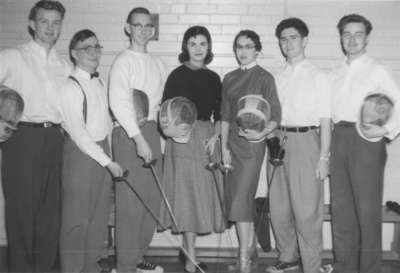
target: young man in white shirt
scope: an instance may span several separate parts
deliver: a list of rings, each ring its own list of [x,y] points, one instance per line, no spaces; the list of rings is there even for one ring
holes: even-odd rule
[[[60,194],[61,162],[62,158],[63,136],[60,129],[61,116],[58,110],[57,103],[58,89],[61,83],[70,74],[70,67],[67,62],[58,55],[54,48],[56,42],[60,34],[65,11],[63,5],[57,1],[42,0],[36,3],[29,13],[29,29],[33,39],[27,43],[13,49],[6,49],[0,53],[0,82],[16,90],[22,97],[25,103],[25,108],[18,129],[8,141],[3,146],[2,176],[6,203],[6,219],[9,253],[10,272],[51,272],[56,270],[58,253],[61,203]]]
[[[100,272],[99,260],[106,254],[107,246],[103,241],[107,236],[107,226],[109,215],[112,185],[110,176],[107,171],[108,169],[113,177],[121,177],[123,172],[121,167],[110,158],[109,135],[112,129],[112,123],[108,106],[108,98],[106,88],[97,71],[100,61],[102,48],[95,34],[90,30],[86,29],[77,32],[71,40],[69,48],[70,57],[75,66],[74,70],[60,90],[60,108],[63,119],[62,125],[68,134],[64,142],[63,169],[62,183],[63,187],[62,196],[62,220],[60,242],[61,272]]]
[[[131,46],[119,54],[114,61],[110,73],[109,89],[110,105],[113,113],[119,125],[113,130],[113,149],[116,161],[120,162],[124,169],[129,170],[130,175],[127,179],[144,200],[152,209],[155,213],[159,213],[161,196],[150,168],[143,167],[143,163],[156,159],[155,168],[160,178],[161,170],[161,154],[160,135],[157,129],[157,115],[166,77],[166,70],[160,59],[147,53],[147,46],[155,31],[151,16],[148,10],[144,8],[135,8],[128,15],[124,31],[129,35]],[[134,193],[129,190],[128,186],[120,182],[116,186],[116,235],[117,257],[117,272],[163,272],[162,267],[144,261],[143,257],[152,239],[156,225],[155,221]],[[137,123],[133,100],[133,89],[139,89],[146,93],[149,99],[149,113],[148,120],[140,129]]]
[[[383,178],[386,156],[386,138],[392,139],[398,134],[400,127],[399,103],[400,95],[398,87],[386,68],[367,55],[366,51],[372,26],[370,22],[365,17],[352,13],[341,18],[337,26],[340,34],[342,48],[346,57],[342,64],[332,71],[332,119],[334,123],[331,152],[331,198],[333,243],[335,258],[334,267],[327,267],[327,272],[354,273],[373,273],[380,272],[382,255],[381,250],[382,231],[381,230]],[[361,124],[357,133],[356,125],[364,98],[371,93],[384,93],[394,101],[394,112],[392,118],[383,126],[372,124]]]
[[[286,64],[281,72],[274,74],[282,110],[281,126],[276,134],[281,137],[287,136],[287,140],[284,148],[286,151],[283,166],[278,167],[270,189],[270,209],[271,221],[274,232],[279,253],[279,260],[275,265],[267,268],[267,272],[274,273],[280,273],[295,269],[302,263],[303,273],[319,273],[321,264],[322,252],[323,190],[323,182],[328,174],[328,168],[330,141],[330,89],[327,75],[308,60],[305,55],[305,50],[308,40],[309,30],[305,23],[297,18],[289,18],[280,22],[276,28],[275,34],[278,39],[281,51],[286,59]]]

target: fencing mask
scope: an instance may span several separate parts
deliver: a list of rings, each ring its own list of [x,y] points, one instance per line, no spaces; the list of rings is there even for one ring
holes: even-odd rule
[[[134,107],[136,114],[136,121],[139,127],[143,126],[147,120],[149,112],[149,101],[148,97],[145,92],[142,91],[138,89],[133,89],[133,99]]]
[[[165,101],[161,106],[159,113],[159,120],[161,129],[166,137],[172,137],[175,142],[182,143],[186,143],[190,140],[191,131],[195,122],[197,119],[197,111],[196,107],[194,103],[188,99],[184,97],[175,97]]]
[[[356,126],[358,132],[360,136],[372,142],[380,140],[382,138],[366,138],[363,134],[360,128],[361,126],[371,124],[382,126],[386,124],[391,117],[393,113],[394,104],[392,99],[388,96],[382,93],[374,93],[367,96],[364,100],[361,106],[358,120]]]
[[[253,130],[257,132],[260,132],[264,130],[270,118],[271,112],[270,104],[260,95],[247,95],[242,97],[238,101],[238,110],[237,114],[236,119],[238,125],[241,130]]]

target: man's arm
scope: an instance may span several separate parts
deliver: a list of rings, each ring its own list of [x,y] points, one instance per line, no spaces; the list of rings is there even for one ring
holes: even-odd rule
[[[119,57],[117,57],[110,71],[109,86],[109,93],[110,107],[115,117],[119,123],[125,130],[130,138],[131,138],[135,141],[137,148],[137,153],[139,157],[143,158],[146,163],[152,160],[152,152],[149,145],[143,136],[136,121],[136,114],[134,109],[133,94],[130,89],[129,80],[133,75],[129,75],[129,66]]]

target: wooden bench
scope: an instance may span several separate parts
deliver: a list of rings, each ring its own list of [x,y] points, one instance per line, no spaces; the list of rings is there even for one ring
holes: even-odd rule
[[[394,212],[389,210],[384,206],[382,208],[382,223],[394,223],[394,233],[391,245],[391,250],[383,251],[382,255],[384,260],[400,260],[400,215]],[[237,248],[221,248],[201,247],[197,249],[198,257],[213,259],[218,258],[235,258],[237,255]],[[170,256],[170,257],[178,255],[178,247],[156,247],[152,246],[148,251],[148,255],[153,256]],[[279,255],[275,249],[270,252],[264,252],[260,249],[259,254],[259,258],[275,258]],[[330,205],[324,205],[324,221],[331,221]],[[333,257],[332,250],[324,250],[323,254],[323,258],[327,258],[331,259]]]

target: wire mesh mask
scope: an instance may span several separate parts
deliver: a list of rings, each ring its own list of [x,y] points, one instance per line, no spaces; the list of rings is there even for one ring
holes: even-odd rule
[[[247,95],[242,97],[238,101],[238,110],[236,118],[237,123],[240,129],[245,130],[253,130],[257,132],[260,132],[264,130],[268,121],[269,121],[271,113],[270,104],[263,98],[259,95]]]
[[[382,126],[386,124],[391,117],[393,113],[394,104],[392,99],[388,96],[382,93],[374,93],[367,96],[364,100],[361,106],[358,119],[356,123],[356,128],[359,135],[363,138],[368,141],[373,142],[379,141],[382,137],[371,138],[367,138],[363,133],[360,127],[364,125],[371,124]]]
[[[161,129],[166,137],[172,137],[175,142],[182,143],[186,143],[189,141],[192,129],[194,124],[197,119],[197,111],[196,107],[194,103],[188,99],[184,97],[175,97],[165,101],[161,106],[159,113],[159,121]]]
[[[22,97],[14,90],[7,87],[3,85],[0,85],[0,119],[7,121],[13,124],[14,125],[16,125],[20,118],[22,114],[24,107],[24,103]]]
[[[380,93],[376,93],[369,95],[365,98],[360,111],[360,123],[367,123],[374,124],[380,126],[384,125],[389,119],[392,116],[394,104],[391,98],[384,94]]]
[[[147,120],[149,112],[149,101],[148,97],[146,93],[138,89],[133,89],[133,101],[134,107],[136,114],[136,121],[139,127],[143,126]]]

